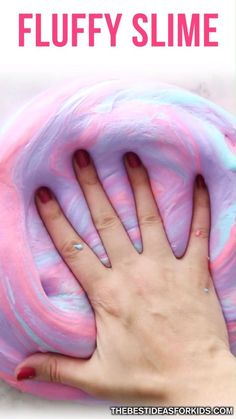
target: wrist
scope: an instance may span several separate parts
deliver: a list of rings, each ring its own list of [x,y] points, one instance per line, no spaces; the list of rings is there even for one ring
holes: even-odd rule
[[[168,403],[174,405],[199,405],[216,406],[221,405],[236,406],[236,358],[229,352],[225,352],[213,360],[209,359],[204,362],[201,367],[198,363],[193,368],[184,372],[178,376],[178,374],[170,386],[170,389],[168,399]]]

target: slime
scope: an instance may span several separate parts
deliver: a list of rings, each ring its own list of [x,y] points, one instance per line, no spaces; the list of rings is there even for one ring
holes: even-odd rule
[[[176,257],[182,257],[187,245],[191,223],[194,180],[197,174],[202,174],[209,190],[211,206],[210,264],[214,282],[227,324],[232,354],[236,354],[236,224],[236,121],[234,117],[218,106],[192,93],[175,87],[151,83],[138,84],[118,81],[110,81],[92,84],[74,84],[42,94],[27,105],[2,128],[0,140],[0,348],[0,377],[12,386],[26,392],[50,399],[85,400],[90,398],[83,391],[61,384],[41,382],[36,380],[17,382],[14,376],[15,366],[26,357],[36,352],[54,352],[80,358],[90,357],[96,346],[96,332],[94,314],[87,297],[79,282],[72,274],[55,248],[36,209],[34,195],[39,186],[48,186],[54,192],[66,216],[77,231],[102,261],[107,261],[107,255],[91,219],[90,213],[72,167],[72,156],[79,147],[88,150],[94,160],[99,176],[108,196],[121,219],[133,243],[139,252],[142,248],[133,197],[123,162],[123,155],[130,150],[137,153],[148,170],[154,195],[162,216],[169,242]]]

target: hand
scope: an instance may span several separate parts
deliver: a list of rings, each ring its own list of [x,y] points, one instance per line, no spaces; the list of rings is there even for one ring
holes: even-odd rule
[[[225,322],[208,267],[208,241],[210,225],[209,200],[204,180],[198,176],[194,194],[194,211],[188,247],[183,258],[176,259],[167,240],[160,215],[153,196],[147,173],[138,156],[129,152],[124,161],[134,194],[144,250],[140,255],[135,249],[119,219],[106,196],[100,183],[93,164],[87,152],[79,150],[74,161],[75,172],[89,206],[93,220],[110,259],[111,267],[104,266],[84,241],[73,229],[63,214],[54,195],[46,188],[42,188],[37,192],[36,201],[39,212],[56,247],[75,276],[80,278],[81,283],[87,294],[95,313],[97,332],[97,347],[90,359],[83,360],[50,353],[32,355],[21,363],[16,370],[19,379],[26,378],[27,373],[38,380],[57,382],[80,388],[95,397],[130,403],[153,403],[161,405],[188,404],[232,404],[234,395],[235,360],[230,352]],[[84,249],[80,252],[72,246],[83,242]]]

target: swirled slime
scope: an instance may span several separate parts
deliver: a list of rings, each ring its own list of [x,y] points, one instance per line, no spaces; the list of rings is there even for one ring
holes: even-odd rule
[[[72,157],[76,149],[87,149],[94,160],[99,176],[108,196],[121,219],[138,252],[142,249],[133,196],[123,164],[123,154],[129,151],[137,152],[148,170],[154,195],[162,216],[169,242],[176,257],[182,257],[186,248],[191,224],[194,180],[197,174],[202,174],[209,190],[211,206],[210,262],[213,279],[227,324],[232,353],[236,354],[236,248],[235,244],[236,228],[236,143],[235,118],[220,107],[192,93],[173,87],[147,82],[140,85],[116,81],[109,81],[95,84],[70,85],[38,97],[11,119],[1,132],[0,145],[0,180],[1,184],[0,207],[0,377],[12,386],[29,393],[51,399],[79,400],[89,398],[83,391],[63,385],[32,380],[17,382],[14,376],[15,366],[26,357],[36,352],[54,352],[80,358],[89,357],[95,349],[96,333],[94,314],[87,297],[78,280],[72,274],[55,248],[36,209],[34,195],[37,188],[43,185],[52,189],[69,221],[102,261],[107,261],[107,255],[91,219],[90,213],[72,167]]]

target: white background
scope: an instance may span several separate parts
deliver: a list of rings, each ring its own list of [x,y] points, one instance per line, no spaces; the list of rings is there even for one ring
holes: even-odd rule
[[[144,0],[24,0],[9,0],[0,4],[0,87],[1,91],[0,108],[0,125],[4,122],[9,114],[41,90],[75,78],[109,79],[116,78],[156,79],[188,88],[218,103],[236,115],[235,85],[236,73],[236,62],[235,55],[236,45],[235,26],[236,22],[235,9],[235,0]],[[81,46],[76,48],[35,48],[32,44],[33,37],[28,37],[27,48],[18,48],[18,13],[43,13],[43,29],[45,40],[50,40],[50,13],[90,13],[123,13],[122,23],[118,33],[118,48],[108,47],[109,38],[107,28],[103,25],[102,34],[97,35],[97,47],[88,49],[86,33],[81,36]],[[131,42],[131,37],[135,34],[131,24],[134,13],[158,13],[161,36],[165,39],[167,20],[167,13],[219,13],[219,21],[217,25],[217,36],[213,35],[213,39],[219,39],[219,48],[135,48]],[[94,409],[57,402],[47,402],[31,396],[22,394],[0,383],[0,414],[7,418],[29,417],[33,414],[35,418],[58,418],[110,417],[108,408],[100,408]]]
[[[44,88],[59,84],[64,80],[88,77],[102,79],[127,77],[140,79],[144,77],[153,78],[186,87],[214,100],[232,112],[236,113],[236,101],[233,92],[235,85],[236,64],[235,53],[236,47],[235,24],[235,0],[197,0],[131,0],[9,0],[0,4],[0,85],[2,97],[0,104],[0,123],[23,102]],[[111,13],[113,17],[117,13],[124,13],[118,34],[118,45],[115,49],[108,46],[109,39],[108,31],[104,25],[101,34],[96,36],[97,46],[93,48],[86,47],[87,41],[86,33],[80,37],[81,46],[77,48],[65,47],[36,48],[32,45],[33,36],[26,36],[28,46],[24,48],[18,48],[18,13],[42,13],[43,17],[42,21],[45,40],[51,40],[50,21],[52,13],[97,13]],[[190,48],[153,48],[149,47],[139,48],[133,46],[131,40],[133,34],[131,22],[133,14],[142,12],[147,14],[158,13],[158,22],[162,39],[166,37],[167,13],[185,13],[189,15],[193,13],[219,13],[219,20],[217,26],[217,37],[219,41],[219,47],[215,48],[194,47]],[[215,33],[211,39],[216,39]]]

